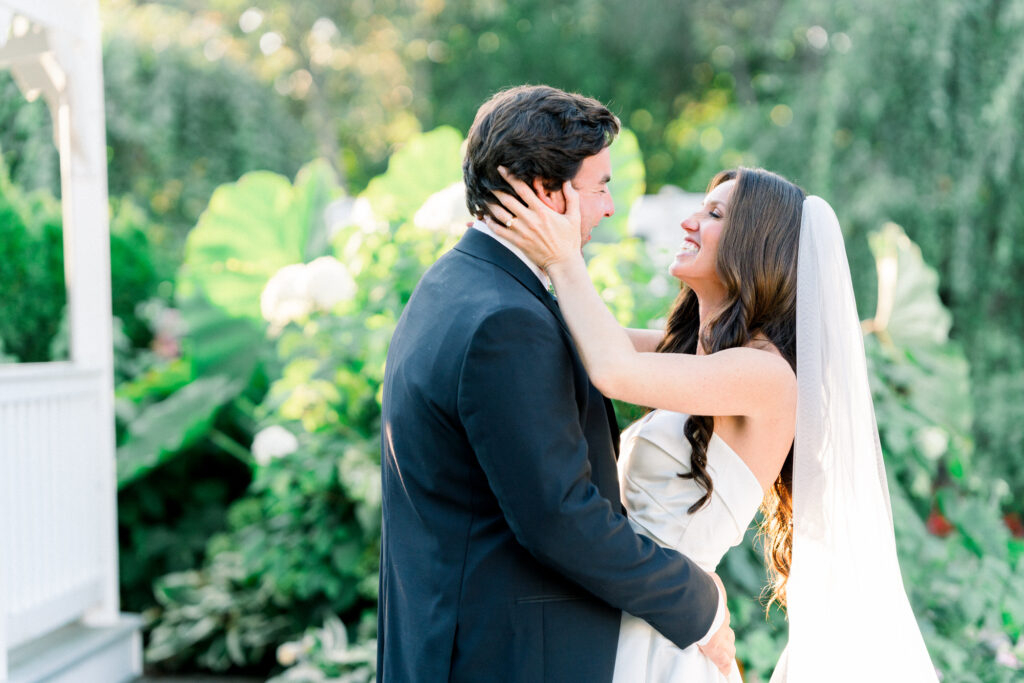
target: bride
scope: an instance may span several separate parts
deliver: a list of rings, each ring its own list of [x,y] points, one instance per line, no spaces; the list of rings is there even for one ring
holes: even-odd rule
[[[594,385],[609,397],[655,409],[624,432],[619,463],[623,503],[635,528],[664,545],[674,547],[713,572],[727,549],[739,543],[760,506],[772,600],[786,607],[790,640],[772,678],[773,683],[833,681],[936,681],[936,676],[904,591],[895,551],[890,504],[868,384],[861,333],[840,228],[830,205],[764,169],[722,171],[711,182],[702,208],[682,222],[683,242],[669,270],[683,285],[664,332],[621,329],[593,287],[580,252],[579,197],[567,181],[557,202],[542,201],[528,185],[500,170],[520,197],[498,192],[490,228],[522,249],[552,280],[562,313]],[[722,673],[694,645],[682,651],[639,618],[622,615],[614,682],[740,682],[737,668]],[[549,208],[551,203],[565,207],[564,215]]]

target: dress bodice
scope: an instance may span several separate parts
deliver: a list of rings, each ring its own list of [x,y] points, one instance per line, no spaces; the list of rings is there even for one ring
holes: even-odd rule
[[[707,468],[713,483],[713,492],[708,504],[692,515],[687,511],[705,492],[695,480],[676,476],[690,471],[690,446],[684,435],[684,425],[688,415],[656,409],[622,433],[619,469],[622,502],[635,529],[664,546],[673,548],[692,559],[707,571],[713,571],[727,550],[741,542],[763,498],[763,492],[757,479],[741,458],[717,435],[712,435],[708,448]]]

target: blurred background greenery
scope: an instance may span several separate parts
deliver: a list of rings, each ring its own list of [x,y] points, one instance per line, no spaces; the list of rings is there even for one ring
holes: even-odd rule
[[[148,615],[147,661],[158,670],[231,671],[290,681],[372,679],[379,513],[379,399],[383,363],[392,328],[421,272],[458,238],[460,145],[479,103],[501,87],[532,81],[581,92],[607,102],[628,129],[613,148],[618,212],[589,249],[591,271],[622,322],[642,327],[662,318],[673,296],[658,251],[629,233],[629,210],[635,199],[673,185],[698,193],[717,169],[743,164],[775,169],[832,202],[844,226],[866,337],[906,586],[942,681],[1018,681],[1024,664],[1024,471],[1017,465],[1024,443],[1020,404],[1024,393],[1024,239],[1024,157],[1018,153],[1024,128],[1024,3],[1020,0],[866,0],[855,5],[814,0],[700,3],[503,0],[165,0],[102,0],[112,228],[122,605]],[[0,361],[23,362],[67,357],[57,161],[48,112],[42,102],[26,103],[7,74],[0,72],[0,284]],[[754,541],[728,555],[723,570],[747,681],[766,681],[786,635],[782,614],[763,615],[763,565]],[[624,423],[636,410],[618,405]]]

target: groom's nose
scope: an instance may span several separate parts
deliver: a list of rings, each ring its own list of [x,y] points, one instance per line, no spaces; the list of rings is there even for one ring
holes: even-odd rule
[[[614,200],[612,198],[609,193],[604,207],[604,211],[603,215],[608,218],[612,217],[615,212]]]

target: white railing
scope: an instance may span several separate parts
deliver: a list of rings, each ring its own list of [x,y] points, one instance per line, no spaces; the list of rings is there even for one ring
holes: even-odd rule
[[[71,362],[0,366],[0,683],[9,679],[9,651],[20,667],[26,652],[39,664],[54,658],[49,638],[66,636],[82,670],[65,669],[65,680],[127,681],[140,667],[113,661],[122,651],[112,654],[105,674],[84,679],[82,671],[102,664],[98,645],[87,637],[108,627],[135,639],[122,652],[138,651],[137,626],[119,615],[110,264],[101,39],[98,0],[0,0],[0,12],[14,13],[30,22],[0,46],[0,69],[11,68],[23,92],[44,95],[53,119],[61,166],[61,194]],[[85,640],[73,638],[61,625],[80,620]],[[51,673],[38,671],[35,680],[50,680]]]
[[[108,529],[110,476],[107,430],[112,429],[101,414],[107,404],[102,372],[78,369],[69,362],[0,366],[0,620],[6,615],[6,623],[0,625],[0,650],[10,649],[83,616],[102,604],[109,571],[108,549],[114,529]]]

